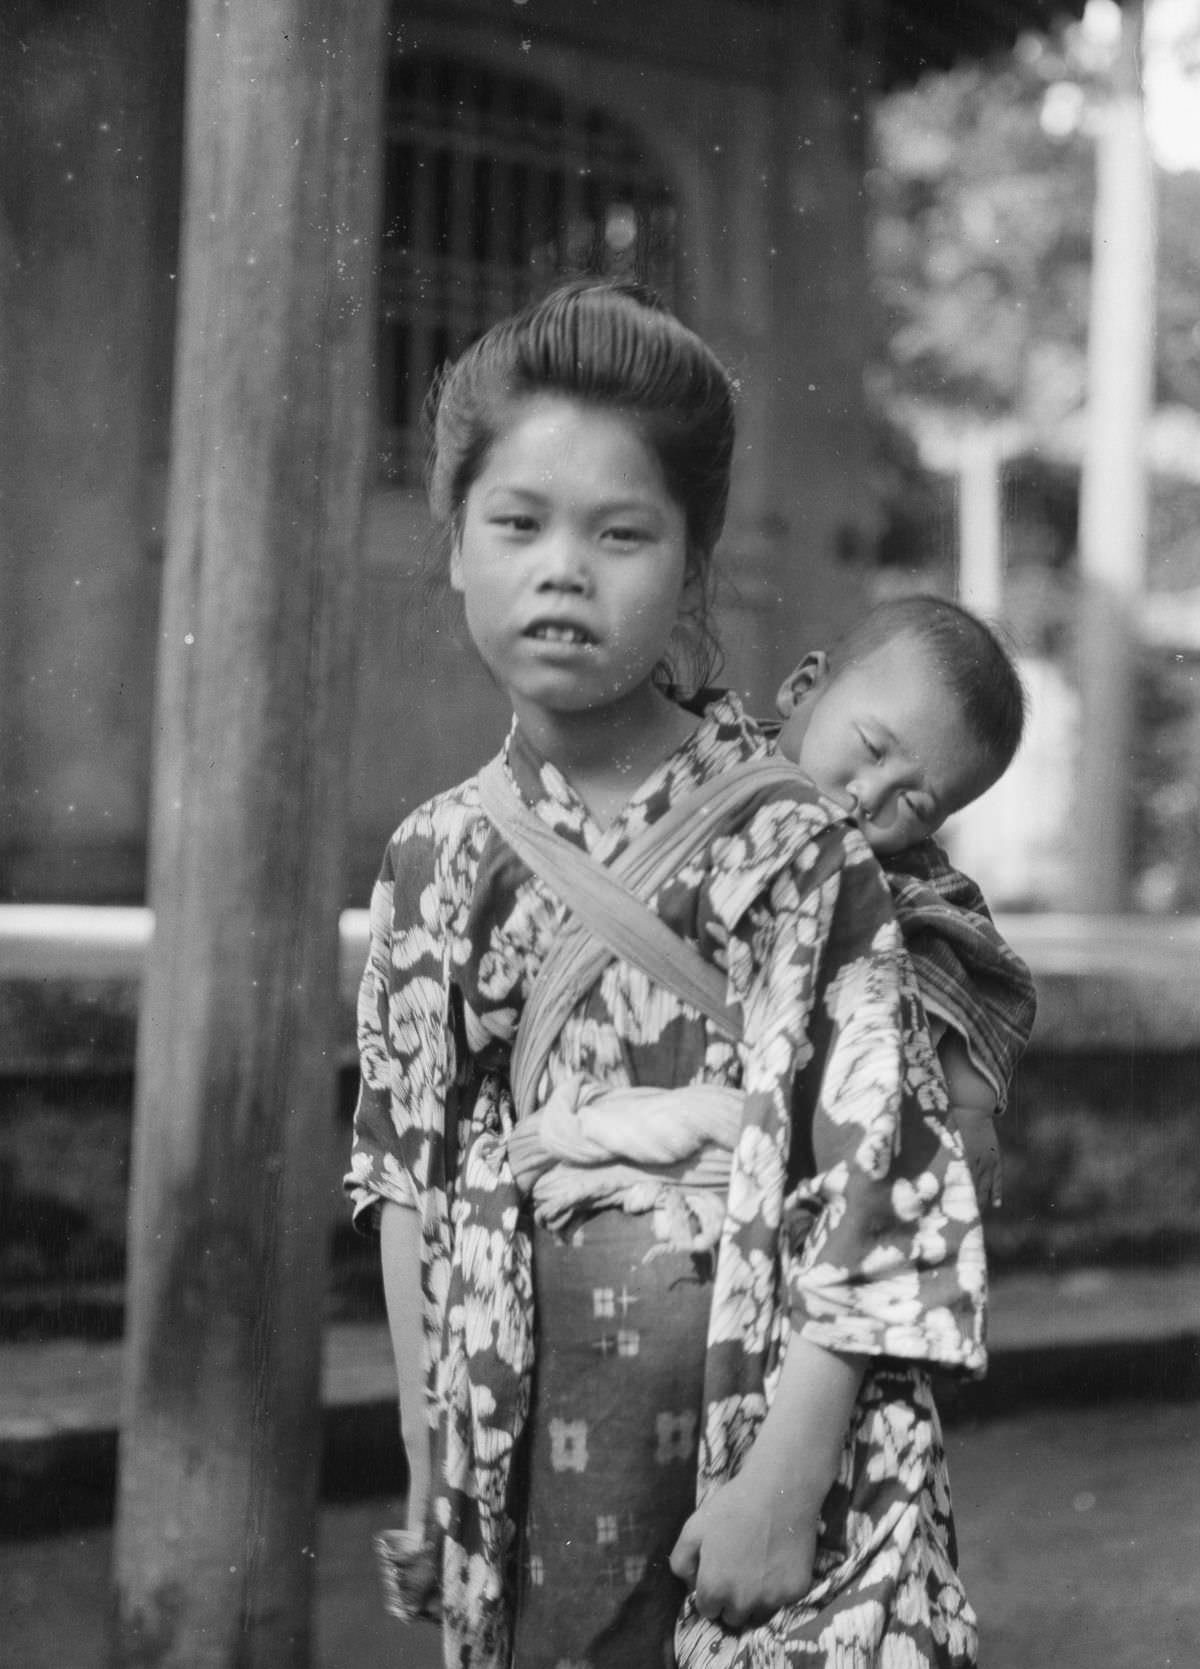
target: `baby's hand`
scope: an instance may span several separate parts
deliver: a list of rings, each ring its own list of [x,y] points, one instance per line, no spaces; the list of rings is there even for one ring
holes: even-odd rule
[[[980,1108],[952,1106],[952,1116],[957,1124],[975,1187],[980,1211],[1001,1205],[1001,1156],[994,1116]]]
[[[766,1621],[777,1610],[802,1598],[811,1586],[818,1525],[811,1516],[789,1515],[778,1487],[760,1491],[746,1470],[713,1492],[685,1524],[669,1559],[674,1574],[694,1591],[698,1613],[735,1630]]]

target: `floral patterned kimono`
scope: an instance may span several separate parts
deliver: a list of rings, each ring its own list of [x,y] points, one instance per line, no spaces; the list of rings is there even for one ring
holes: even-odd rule
[[[653,909],[724,971],[744,1024],[737,1043],[626,961],[614,958],[567,1019],[542,1073],[540,1100],[581,1079],[618,1088],[711,1085],[742,1096],[716,1256],[668,1235],[646,1189],[555,1232],[537,1222],[506,1158],[514,1119],[507,1064],[529,987],[566,916],[565,904],[506,847],[480,809],[475,779],[419,808],[394,836],[372,902],[371,952],[360,995],[361,1092],[348,1188],[360,1223],[388,1199],[421,1212],[430,1424],[439,1430],[440,1498],[427,1552],[438,1542],[447,1660],[456,1669],[661,1669],[665,1666],[955,1669],[975,1663],[975,1623],[957,1575],[947,1479],[928,1369],[984,1370],[985,1267],[974,1191],[958,1141],[945,1124],[945,1095],[882,874],[854,825],[800,779],[754,798],[657,892]],[[700,1617],[666,1562],[693,1504],[737,1472],[770,1401],[791,1329],[828,1348],[872,1357],[823,1518],[812,1591],[762,1626],[735,1633]],[[699,783],[765,751],[761,732],[725,697],[602,832],[563,777],[512,732],[504,756],[516,789],[547,825],[603,863]]]

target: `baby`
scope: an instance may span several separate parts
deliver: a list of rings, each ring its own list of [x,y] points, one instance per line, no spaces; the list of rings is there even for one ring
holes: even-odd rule
[[[869,612],[832,650],[808,654],[779,690],[777,749],[800,767],[828,795],[853,812],[887,876],[981,1202],[999,1203],[999,1151],[993,1124],[1033,1025],[1036,999],[1029,971],[996,931],[982,896],[972,882],[953,869],[932,836],[950,816],[984,793],[1007,769],[1021,740],[1027,703],[1019,674],[997,635],[967,611],[938,597],[912,596],[886,602]]]

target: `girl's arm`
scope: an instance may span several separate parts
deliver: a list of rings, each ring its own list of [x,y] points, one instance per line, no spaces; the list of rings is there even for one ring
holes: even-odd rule
[[[673,1568],[696,1581],[699,1610],[734,1627],[760,1620],[809,1592],[823,1506],[839,1470],[866,1364],[871,1357],[895,1357],[974,1370],[982,1365],[983,1262],[977,1205],[965,1164],[941,1117],[946,1105],[944,1085],[924,1025],[916,985],[879,872],[860,836],[850,831],[841,851],[815,849],[790,896],[783,884],[736,929],[742,944],[752,943],[743,1007],[747,1017],[746,1105],[726,1227],[716,1274],[710,1335],[762,1350],[767,1306],[776,1302],[762,1275],[781,1240],[792,1249],[785,1268],[791,1331],[774,1398],[748,1446],[744,1427],[756,1414],[723,1359],[712,1356],[701,1470],[702,1503],[674,1549]],[[786,1153],[791,1174],[779,1179],[775,1167]]]
[[[821,1506],[834,1480],[866,1364],[866,1357],[831,1352],[793,1332],[790,1337],[775,1396],[740,1472],[733,1480],[714,1491],[687,1521],[670,1557],[675,1575],[694,1590],[699,1613],[735,1629],[765,1621],[776,1610],[801,1598],[810,1588]]]
[[[421,1271],[421,1216],[415,1209],[388,1201],[381,1206],[380,1232],[383,1284],[398,1381],[401,1435],[405,1444],[408,1468],[407,1529],[419,1531],[423,1528],[431,1484],[430,1442],[426,1416]]]

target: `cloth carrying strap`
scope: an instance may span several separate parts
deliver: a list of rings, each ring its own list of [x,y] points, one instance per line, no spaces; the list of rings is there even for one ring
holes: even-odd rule
[[[513,1094],[519,1118],[531,1111],[538,1078],[566,1016],[614,956],[632,963],[708,1018],[726,1036],[735,1040],[741,1036],[740,1015],[726,1003],[726,976],[670,928],[649,906],[648,900],[737,813],[762,794],[803,781],[794,766],[768,760],[749,761],[703,783],[680,799],[607,864],[602,864],[554,832],[524,804],[513,787],[501,759],[496,758],[478,776],[481,805],[501,835],[526,864],[566,902],[572,914],[536,978],[518,1031],[512,1065]]]

